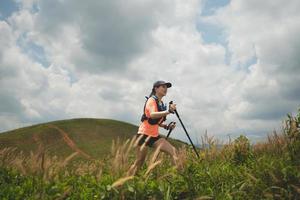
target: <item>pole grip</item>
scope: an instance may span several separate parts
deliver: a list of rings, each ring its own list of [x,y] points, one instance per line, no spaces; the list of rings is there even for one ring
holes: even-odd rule
[[[170,101],[169,104],[169,108],[172,103],[173,105],[173,101]],[[174,114],[174,110],[173,112],[170,112]],[[175,111],[176,111],[176,110],[175,109]]]

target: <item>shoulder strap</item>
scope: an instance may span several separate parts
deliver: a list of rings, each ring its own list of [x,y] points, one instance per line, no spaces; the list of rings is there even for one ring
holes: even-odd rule
[[[159,110],[159,101],[157,96],[153,95],[152,97],[155,99],[157,107],[157,110]]]
[[[159,101],[157,97],[155,96],[153,96],[156,102],[157,108],[158,111],[159,109]]]

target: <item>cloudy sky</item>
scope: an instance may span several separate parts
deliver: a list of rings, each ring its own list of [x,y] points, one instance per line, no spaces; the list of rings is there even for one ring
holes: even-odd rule
[[[164,101],[174,100],[177,104],[178,111],[194,140],[199,139],[206,129],[210,135],[225,139],[229,134],[233,137],[242,133],[246,134],[254,141],[260,140],[273,130],[279,128],[287,113],[295,113],[300,105],[300,11],[300,0],[285,1],[281,0],[231,0],[105,0],[101,1],[61,0],[1,0],[0,5],[0,132],[38,123],[69,118],[89,117],[98,118],[109,118],[126,121],[138,125],[146,96],[150,93],[153,82],[157,80],[165,80],[173,83]],[[187,140],[178,122],[178,127],[173,136],[183,140]],[[176,120],[175,116],[169,116],[167,120]]]

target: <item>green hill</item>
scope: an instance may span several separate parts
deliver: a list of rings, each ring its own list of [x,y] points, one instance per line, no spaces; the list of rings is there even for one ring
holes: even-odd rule
[[[112,141],[118,138],[122,140],[132,138],[137,131],[138,127],[134,125],[120,121],[108,119],[81,118],[77,119],[72,119],[56,121],[45,123],[17,129],[10,131],[0,133],[0,149],[7,147],[15,147],[27,154],[31,151],[36,151],[41,144],[50,154],[64,157],[75,151],[79,152],[82,157],[102,158],[110,152]],[[183,143],[178,140],[169,139],[173,145],[178,146]]]

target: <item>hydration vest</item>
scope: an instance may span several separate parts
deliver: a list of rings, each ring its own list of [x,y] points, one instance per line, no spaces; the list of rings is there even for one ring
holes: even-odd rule
[[[145,104],[144,105],[143,115],[142,115],[141,119],[142,123],[144,120],[148,120],[149,124],[153,125],[158,124],[158,122],[162,119],[163,119],[162,122],[166,120],[166,116],[159,118],[153,119],[149,117],[149,118],[146,116],[145,111],[146,104],[149,98],[152,98],[150,97],[145,96],[146,100]],[[155,99],[158,110],[159,111],[164,111],[168,108],[162,103],[162,105],[159,105],[159,101],[157,97],[155,95],[151,96]]]

